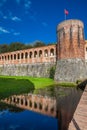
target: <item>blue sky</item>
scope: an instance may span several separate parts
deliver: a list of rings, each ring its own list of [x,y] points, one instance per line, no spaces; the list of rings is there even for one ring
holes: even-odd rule
[[[26,43],[30,43],[30,44],[37,40],[39,40],[46,43],[51,43],[56,42],[57,39],[56,34],[56,28],[58,24],[64,20],[64,9],[67,9],[69,12],[69,16],[68,14],[67,19],[79,19],[83,21],[85,26],[85,38],[87,38],[87,0],[0,0],[0,44],[4,43],[19,42]]]

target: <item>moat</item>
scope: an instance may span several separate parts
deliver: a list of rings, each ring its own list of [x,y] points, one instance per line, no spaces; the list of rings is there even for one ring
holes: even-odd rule
[[[55,99],[56,97],[56,109],[57,107],[56,114],[57,112],[56,118],[43,114],[43,112],[41,113],[35,112],[32,110],[18,109],[20,108],[15,107],[5,104],[1,103],[0,106],[0,130],[49,130],[67,130],[67,126],[70,121],[72,118],[74,112],[81,96],[82,95],[82,91],[75,88],[62,87],[54,86],[55,87],[51,86],[45,89],[41,89],[34,91],[35,95],[39,95],[44,97],[49,98]],[[33,96],[33,93],[32,94]]]

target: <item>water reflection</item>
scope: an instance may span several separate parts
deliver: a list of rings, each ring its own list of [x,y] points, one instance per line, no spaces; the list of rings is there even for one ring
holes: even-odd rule
[[[62,87],[54,86],[56,87],[51,86],[48,88],[34,91],[36,92],[34,93],[41,94],[44,96],[54,97],[56,98],[57,106],[56,105],[57,109],[57,117],[59,120],[58,125],[59,123],[59,130],[68,130],[68,127],[71,120],[78,104],[83,92],[81,89],[66,87]]]
[[[42,114],[38,114],[34,112],[26,110],[18,112],[19,111],[15,112],[12,112],[8,110],[4,110],[4,108],[1,112],[0,110],[0,130],[58,130],[57,121],[57,119],[51,117],[40,115]]]
[[[22,130],[67,130],[68,128],[68,126],[72,118],[79,101],[82,94],[82,92],[79,88],[78,90],[75,88],[61,87],[55,86],[51,86],[44,89],[40,89],[36,90],[35,91],[31,93],[33,94],[40,95],[46,98],[56,99],[56,105],[55,103],[56,110],[55,108],[56,116],[59,119],[49,117],[47,116],[43,116],[39,114],[31,112],[32,111],[22,111],[19,109],[17,116],[18,120],[19,118],[21,123],[16,123],[14,127],[13,126],[13,121],[10,125],[9,123],[8,129],[6,129],[1,126],[0,125],[0,130],[2,129],[5,130],[11,129]],[[33,105],[35,108],[36,109],[38,105],[36,101],[35,103],[34,101],[34,105]],[[10,113],[12,114],[11,110],[13,111],[15,110],[9,109],[8,113]],[[25,102],[26,107],[28,104],[28,102]],[[40,122],[39,125],[36,123],[37,121]],[[25,117],[26,122],[22,119]],[[41,107],[39,105],[39,108],[43,109],[42,108],[42,104]],[[13,116],[14,120],[17,117]],[[37,101],[37,97],[34,99]],[[42,103],[42,98],[40,102]],[[7,109],[8,111],[8,106]],[[11,121],[13,120],[12,118]],[[41,120],[42,122],[39,121]],[[33,121],[33,126],[32,124]],[[25,124],[20,124],[23,123]],[[33,110],[32,108],[31,110]],[[4,113],[6,113],[5,111]],[[59,125],[59,129],[58,127]],[[10,120],[9,121],[10,123]],[[28,121],[30,122],[27,122]],[[44,122],[46,123],[43,123]]]

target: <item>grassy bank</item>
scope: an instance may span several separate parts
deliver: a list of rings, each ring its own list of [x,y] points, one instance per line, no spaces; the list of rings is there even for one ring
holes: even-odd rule
[[[47,78],[36,78],[19,76],[0,76],[0,99],[3,98],[7,97],[11,95],[18,94],[27,93],[36,89],[43,88],[47,86],[55,84],[53,83],[55,82],[51,79]]]
[[[48,87],[52,85],[57,84],[57,86],[70,87],[74,87],[77,85],[74,83],[62,83],[64,82],[60,83],[54,83],[56,82],[52,79],[48,78],[36,78],[25,76],[0,76],[0,99],[3,98],[7,97],[11,95],[17,94],[28,93],[35,90],[36,89],[46,88],[48,85]]]
[[[76,87],[78,85],[76,83],[70,82],[61,82],[57,83],[58,86],[67,87]]]

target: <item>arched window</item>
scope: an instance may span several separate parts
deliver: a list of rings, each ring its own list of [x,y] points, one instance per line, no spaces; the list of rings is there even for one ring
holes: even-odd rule
[[[50,56],[54,56],[54,49],[51,49],[50,52]]]
[[[42,50],[40,50],[39,53],[39,57],[43,56],[42,55]]]
[[[34,52],[34,56],[36,59],[37,55],[37,51]]]
[[[47,57],[48,57],[48,52],[47,48],[44,52],[44,56]]]
[[[32,57],[32,53],[31,51],[29,56],[30,56],[31,59]]]
[[[23,59],[24,55],[25,54],[21,53],[21,59]]]
[[[25,56],[26,60],[28,57],[28,53],[26,51]]]

